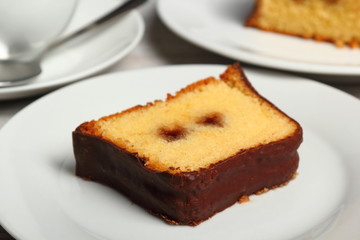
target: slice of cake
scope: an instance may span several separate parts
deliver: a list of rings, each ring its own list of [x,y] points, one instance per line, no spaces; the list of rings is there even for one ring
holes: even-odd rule
[[[76,174],[82,178],[96,181],[117,189],[131,200],[156,215],[173,224],[196,225],[228,207],[254,193],[283,185],[292,179],[298,167],[299,158],[297,150],[302,140],[302,130],[299,124],[257,93],[246,78],[239,64],[235,64],[228,67],[219,80],[212,77],[191,84],[177,92],[175,96],[169,95],[165,101],[157,101],[141,106],[136,106],[127,110],[92,121],[81,124],[73,133],[73,144],[76,161]]]
[[[247,25],[259,28],[263,30],[276,32],[308,38],[312,38],[321,41],[327,41],[335,43],[339,47],[346,45],[353,47],[359,47],[360,43],[360,0],[257,0],[255,6],[254,10],[248,20]]]

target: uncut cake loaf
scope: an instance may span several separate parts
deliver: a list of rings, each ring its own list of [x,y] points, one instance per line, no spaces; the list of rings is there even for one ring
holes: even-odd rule
[[[73,145],[76,162],[76,172],[77,176],[105,184],[116,189],[151,213],[162,218],[172,224],[196,225],[228,207],[252,194],[284,185],[292,179],[298,167],[299,159],[297,150],[302,141],[302,129],[300,125],[256,92],[244,74],[240,64],[236,63],[228,67],[219,79],[212,77],[190,84],[173,95],[168,94],[166,101],[158,100],[143,106],[137,106],[115,114],[81,124],[73,133]]]
[[[247,22],[248,26],[256,27],[263,30],[281,33],[298,36],[305,38],[311,38],[320,41],[326,41],[334,43],[340,47],[347,45],[354,48],[360,46],[360,0],[257,0],[253,11]]]

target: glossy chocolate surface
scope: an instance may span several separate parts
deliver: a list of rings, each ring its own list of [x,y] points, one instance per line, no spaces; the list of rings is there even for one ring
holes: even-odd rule
[[[302,131],[300,127],[294,135],[280,141],[256,147],[239,153],[207,168],[194,172],[186,172],[174,174],[167,172],[157,172],[144,167],[145,160],[120,148],[109,142],[98,137],[84,134],[78,129],[73,132],[73,142],[76,161],[76,174],[80,177],[99,182],[114,188],[145,209],[173,224],[196,225],[237,202],[243,196],[251,195],[265,188],[272,188],[288,182],[292,178],[298,167],[299,158],[297,153],[297,149],[302,141]]]

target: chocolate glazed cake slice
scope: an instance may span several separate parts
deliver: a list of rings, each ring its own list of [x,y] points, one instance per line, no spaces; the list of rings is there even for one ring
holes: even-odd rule
[[[196,82],[177,92],[174,96],[169,95],[165,101],[156,101],[143,106],[136,106],[125,111],[104,117],[98,120],[83,123],[73,133],[73,144],[76,161],[76,174],[82,178],[99,182],[116,189],[143,208],[173,224],[196,225],[228,207],[245,197],[255,193],[283,185],[292,179],[298,167],[299,159],[297,150],[302,140],[302,130],[299,124],[257,93],[245,76],[239,63],[228,67],[219,80],[212,77]]]

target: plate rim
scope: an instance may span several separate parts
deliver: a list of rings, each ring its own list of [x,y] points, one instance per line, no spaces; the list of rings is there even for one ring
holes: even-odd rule
[[[89,80],[92,82],[98,81],[103,78],[111,78],[115,76],[130,73],[140,74],[141,72],[152,71],[159,71],[166,68],[168,69],[175,68],[185,68],[192,67],[199,68],[197,67],[216,68],[225,68],[225,65],[215,64],[183,64],[181,65],[174,65],[155,67],[150,67],[142,69],[129,70],[124,72],[117,72],[93,77]],[[63,92],[64,89],[72,88],[78,85],[87,85],[89,81],[81,81],[64,87],[57,90],[51,93],[47,94],[30,104],[20,111],[11,119],[0,129],[0,139],[3,131],[8,127],[8,124],[11,124],[13,118],[18,118],[22,114],[38,104],[43,104],[43,102],[46,102],[47,98],[52,96],[56,97]],[[334,90],[338,93],[343,97],[347,97],[356,104],[360,105],[360,101],[356,98],[342,91],[324,84],[304,78],[281,73],[274,72],[275,76],[277,74],[283,76],[291,76],[295,81],[299,81],[319,85],[317,86],[323,87]],[[14,236],[20,236],[14,233],[13,229],[8,228],[8,223],[4,223],[4,217],[0,215],[0,220],[2,227]],[[254,68],[252,67],[244,67],[244,69],[251,69],[255,71],[260,71],[261,73],[272,72],[272,71]],[[1,210],[1,204],[0,207]]]

